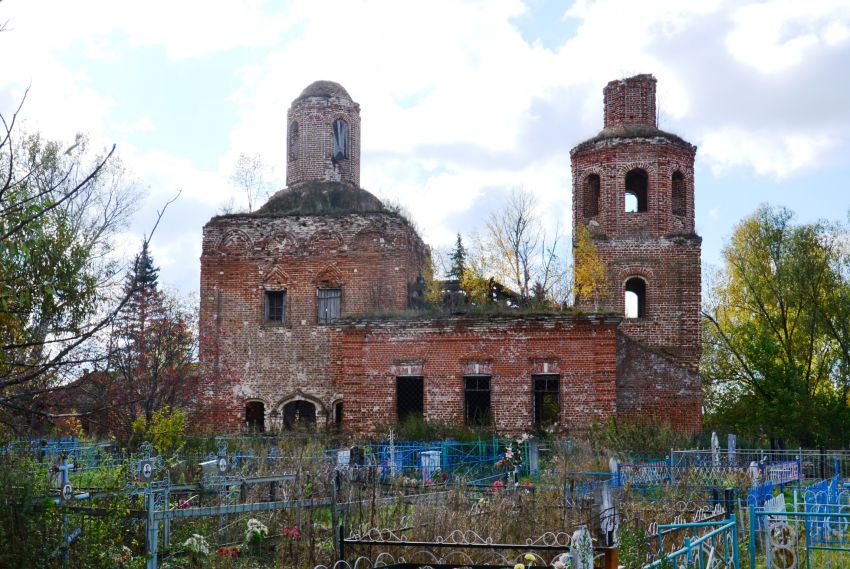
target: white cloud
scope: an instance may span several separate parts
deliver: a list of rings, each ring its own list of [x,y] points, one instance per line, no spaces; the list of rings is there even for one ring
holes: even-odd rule
[[[759,174],[781,178],[785,178],[803,169],[815,166],[823,155],[838,142],[827,135],[817,134],[786,134],[774,132],[756,132],[733,128],[729,128],[705,134],[701,149],[701,156],[708,161],[714,174],[718,176],[722,175],[732,168],[750,166]]]
[[[156,254],[165,272],[197,266],[202,222],[234,193],[227,177],[239,152],[258,153],[283,179],[286,111],[292,99],[314,79],[340,81],[362,106],[363,140],[362,186],[376,194],[403,203],[423,228],[424,237],[434,245],[450,244],[458,230],[469,230],[513,186],[534,190],[549,225],[571,226],[569,147],[602,128],[602,88],[608,80],[650,71],[658,78],[661,126],[690,138],[700,147],[699,157],[718,175],[742,167],[773,178],[785,178],[821,165],[824,154],[846,152],[850,130],[845,97],[833,107],[798,87],[803,81],[815,84],[837,73],[829,57],[840,59],[850,43],[850,11],[847,0],[757,2],[656,0],[579,0],[566,10],[562,20],[536,24],[575,29],[555,50],[525,42],[514,21],[535,6],[518,0],[413,4],[387,0],[335,2],[297,0],[288,5],[254,0],[238,3],[155,0],[139,7],[98,0],[80,3],[5,0],[13,30],[0,34],[0,53],[25,55],[4,58],[0,89],[0,105],[17,101],[26,85],[33,84],[26,110],[31,125],[54,137],[70,137],[83,126],[96,142],[106,132],[147,133],[132,145],[122,144],[122,158],[151,189],[146,208],[140,214],[139,231],[177,188],[183,188],[179,216],[167,214]],[[119,103],[95,88],[85,69],[88,60],[123,59],[155,50],[184,66],[222,53],[222,74],[237,77],[241,86],[229,96],[238,117],[224,152],[210,157],[204,148],[187,148],[178,157],[156,138],[163,132],[146,109],[131,109],[120,120],[114,116]],[[840,94],[843,77],[823,83]],[[197,85],[198,98],[207,96],[208,85]]]
[[[734,26],[727,36],[726,45],[733,56],[741,62],[765,73],[776,73],[790,69],[802,63],[806,55],[822,42],[834,46],[847,37],[847,25],[850,20],[850,4],[844,0],[830,0],[815,2],[801,2],[797,0],[781,0],[768,3],[755,3],[738,8],[733,14],[732,19]]]

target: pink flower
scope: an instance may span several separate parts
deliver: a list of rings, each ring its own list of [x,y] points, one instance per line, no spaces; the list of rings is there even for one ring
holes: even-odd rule
[[[504,484],[502,481],[496,480],[498,481],[493,482],[491,488],[493,492],[501,492],[503,488]]]

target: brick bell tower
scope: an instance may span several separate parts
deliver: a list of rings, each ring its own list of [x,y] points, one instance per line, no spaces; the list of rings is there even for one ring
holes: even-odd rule
[[[609,83],[604,87],[604,128],[598,135],[581,143],[571,150],[574,234],[581,225],[587,226],[606,269],[607,297],[603,300],[604,308],[626,316],[620,328],[628,336],[694,371],[700,360],[700,262],[701,240],[694,230],[694,182],[693,169],[696,147],[677,136],[658,129],[656,118],[656,79],[651,75],[643,74]],[[592,303],[585,299],[577,299],[577,306],[592,310]]]
[[[360,163],[360,108],[340,84],[329,81],[316,81],[305,88],[293,102],[288,112],[287,121],[287,186],[291,188],[304,182],[319,181],[340,182],[359,187]]]

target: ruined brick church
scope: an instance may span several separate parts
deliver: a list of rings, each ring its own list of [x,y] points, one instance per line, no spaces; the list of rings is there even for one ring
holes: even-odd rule
[[[216,421],[218,430],[275,430],[307,425],[320,428],[339,427],[355,433],[375,433],[409,416],[456,424],[485,424],[502,433],[547,428],[569,436],[614,416],[654,419],[691,431],[701,428],[700,343],[700,238],[694,231],[694,145],[656,128],[656,79],[650,74],[610,82],[604,89],[604,129],[571,150],[573,229],[587,225],[605,267],[608,292],[601,306],[579,300],[574,310],[555,313],[438,313],[412,310],[415,293],[428,264],[429,249],[409,223],[360,186],[360,108],[341,85],[321,80],[310,85],[293,101],[287,116],[287,185],[256,212],[216,216],[204,226],[201,263],[200,368],[204,376],[231,379],[217,384],[231,404]]]

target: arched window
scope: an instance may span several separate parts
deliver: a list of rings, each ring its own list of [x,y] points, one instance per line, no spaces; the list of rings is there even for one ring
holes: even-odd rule
[[[283,409],[283,425],[285,430],[292,430],[298,428],[312,430],[316,424],[316,408],[314,404],[305,400],[296,400],[286,404]]]
[[[250,401],[246,403],[245,412],[245,421],[247,428],[250,432],[255,432],[259,433],[264,432],[265,421],[264,412],[264,404],[259,401]]]
[[[333,124],[333,140],[334,144],[333,153],[333,160],[338,161],[349,158],[349,123],[342,119],[336,119]]]
[[[682,216],[686,216],[686,185],[684,176],[680,171],[675,171],[672,177],[672,189],[671,202],[673,215]]]
[[[288,155],[289,161],[294,161],[298,159],[299,139],[299,126],[298,122],[294,121],[289,125],[288,142]]]
[[[644,212],[648,210],[648,177],[646,172],[641,169],[634,169],[627,173],[625,180],[625,212]]]
[[[584,188],[584,215],[587,219],[598,215],[599,211],[600,187],[600,177],[596,174],[591,174],[585,179]]]
[[[625,282],[625,318],[642,318],[646,316],[646,283],[642,278],[636,277],[632,277]]]
[[[343,401],[339,401],[334,404],[333,410],[334,408],[334,424],[337,429],[341,429],[343,422]]]

